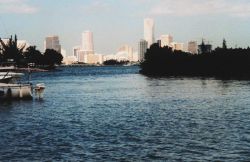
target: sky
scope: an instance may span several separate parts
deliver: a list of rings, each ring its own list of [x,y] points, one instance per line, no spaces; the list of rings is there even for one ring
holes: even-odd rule
[[[67,55],[72,55],[72,47],[81,44],[81,33],[86,30],[92,31],[94,36],[94,45],[96,53],[107,54],[111,54],[116,52],[118,48],[125,44],[132,45],[136,51],[139,40],[143,38],[143,18],[153,18],[155,22],[155,38],[158,39],[161,34],[170,34],[174,37],[174,41],[186,43],[190,40],[195,40],[200,42],[203,38],[214,46],[221,46],[223,38],[225,38],[229,47],[246,47],[250,46],[250,0],[152,0],[0,0],[0,37],[5,38],[15,34],[21,39],[27,40],[31,45],[35,45],[42,51],[45,37],[51,35],[58,35],[63,49],[67,49]]]

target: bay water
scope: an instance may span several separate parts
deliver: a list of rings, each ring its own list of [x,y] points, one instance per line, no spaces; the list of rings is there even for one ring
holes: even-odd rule
[[[139,74],[139,66],[107,66],[105,67],[60,67],[54,71],[32,74],[32,83],[45,83],[46,87],[43,100],[0,102],[0,161],[250,161],[250,80],[222,80],[211,78],[187,78],[179,77],[157,78],[147,77]]]

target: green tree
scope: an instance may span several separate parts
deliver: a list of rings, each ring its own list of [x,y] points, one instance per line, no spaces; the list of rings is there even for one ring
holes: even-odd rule
[[[16,34],[14,39],[13,40],[12,35],[10,38],[7,43],[3,43],[5,42],[0,38],[1,49],[2,59],[5,61],[12,60],[18,64],[16,65],[19,65],[23,59],[24,58],[23,56],[23,52],[26,45],[27,44],[24,44],[20,46],[18,46],[17,41],[17,37]]]
[[[24,56],[28,64],[29,63],[36,63],[34,64],[39,65],[43,64],[43,57],[42,53],[38,50],[37,51],[36,46],[31,46],[29,47],[28,47],[24,53]]]
[[[44,54],[44,63],[45,65],[49,65],[50,67],[54,67],[56,65],[60,65],[62,62],[63,58],[62,54],[56,51],[57,50],[50,49],[46,49],[45,53]]]

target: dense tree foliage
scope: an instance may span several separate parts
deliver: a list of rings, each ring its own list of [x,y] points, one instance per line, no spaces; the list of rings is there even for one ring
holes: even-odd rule
[[[153,44],[147,51],[145,55],[145,60],[140,64],[141,68],[141,73],[148,75],[154,75],[163,76],[161,75],[170,76],[207,76],[230,77],[250,77],[250,48],[244,49],[239,48],[237,49],[228,49],[226,45],[226,41],[224,39],[222,48],[217,48],[210,53],[204,53],[195,55],[188,53],[180,51],[174,51],[169,47],[165,47],[161,48],[158,44]]]
[[[107,60],[102,63],[105,65],[125,65],[129,63],[129,61],[119,61],[112,59],[111,60]]]
[[[27,66],[29,62],[30,63],[34,63],[37,66],[47,66],[52,67],[56,65],[60,65],[62,61],[63,57],[60,53],[52,49],[47,49],[43,55],[38,49],[37,51],[36,46],[29,46],[25,51],[26,44],[24,44],[20,46],[18,46],[18,42],[16,34],[14,40],[11,35],[10,39],[6,42],[4,42],[0,37],[0,63],[12,61],[14,63],[18,66]]]
[[[54,66],[55,64],[60,65],[63,59],[63,56],[58,52],[52,49],[46,49],[46,50],[44,54],[44,62],[45,64],[50,66]]]
[[[36,49],[36,46],[32,46],[28,47],[24,53],[24,56],[28,64],[29,63],[35,63],[37,65],[42,65],[44,62],[44,58],[42,57],[44,57],[40,51]]]

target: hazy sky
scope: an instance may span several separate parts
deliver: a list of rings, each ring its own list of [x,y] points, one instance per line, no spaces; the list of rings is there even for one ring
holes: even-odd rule
[[[92,31],[94,35],[94,44],[96,52],[106,54],[115,52],[122,44],[127,44],[137,48],[137,43],[143,36],[143,19],[148,16],[155,19],[155,31],[156,39],[162,34],[170,34],[174,36],[174,41],[186,43],[189,40],[195,40],[200,41],[202,37],[209,41],[216,46],[221,44],[223,37],[227,40],[229,46],[237,46],[245,47],[250,46],[250,0],[0,0],[0,37],[7,37],[13,34],[17,34],[19,39],[25,39],[33,45],[37,45],[41,51],[43,48],[43,42],[46,35],[58,35],[63,48],[67,49],[67,55],[71,54],[72,47],[81,43],[81,33],[86,30]]]

